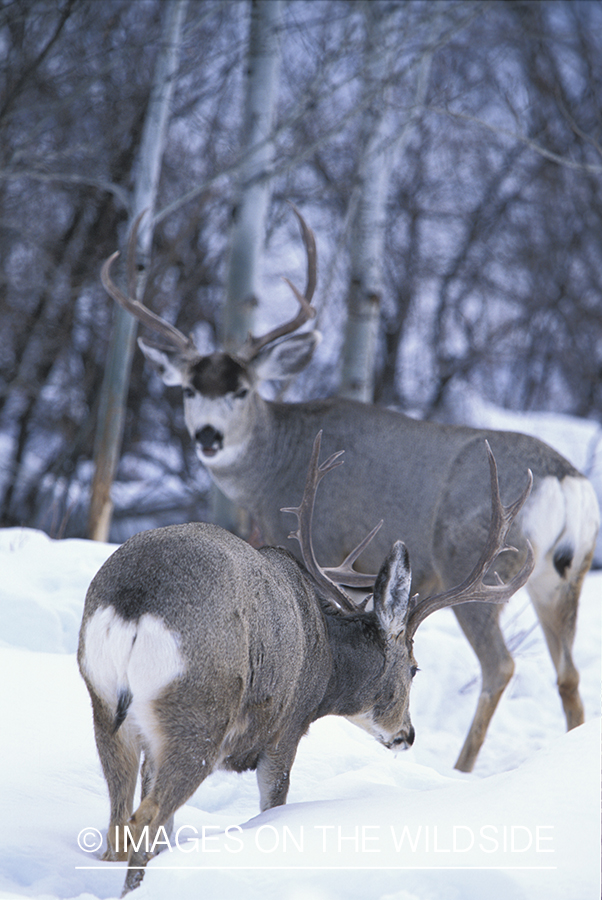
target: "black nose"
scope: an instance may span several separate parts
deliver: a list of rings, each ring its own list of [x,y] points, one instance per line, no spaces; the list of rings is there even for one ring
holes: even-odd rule
[[[399,736],[392,741],[390,747],[398,747],[403,746],[403,749],[407,749],[409,747],[413,745],[415,738],[415,728],[411,725],[407,733]]]
[[[196,432],[195,437],[197,443],[200,444],[204,451],[215,451],[223,448],[223,434],[210,425],[206,425],[201,429]]]

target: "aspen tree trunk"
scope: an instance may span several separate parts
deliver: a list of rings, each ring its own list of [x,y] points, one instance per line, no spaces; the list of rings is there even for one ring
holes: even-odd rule
[[[339,395],[368,403],[374,401],[375,361],[381,304],[388,188],[394,159],[401,156],[426,95],[432,55],[430,51],[424,54],[418,70],[415,103],[402,129],[395,135],[388,109],[391,76],[396,50],[394,14],[370,2],[363,2],[366,32],[366,55],[361,153],[356,188],[350,202],[355,203],[351,231],[350,276],[347,319],[345,327]]]
[[[246,159],[241,172],[234,206],[227,280],[227,292],[222,339],[226,349],[236,349],[246,338],[253,325],[254,313],[257,303],[257,282],[264,241],[265,225],[271,190],[271,172],[273,160],[272,132],[277,99],[280,63],[280,27],[282,11],[280,0],[251,0],[247,81],[241,147]]]
[[[247,80],[241,146],[246,158],[240,177],[234,206],[227,280],[227,291],[222,330],[222,343],[227,350],[233,351],[242,344],[253,327],[257,301],[259,268],[264,244],[265,224],[271,189],[271,173],[273,158],[272,132],[277,99],[280,63],[280,29],[282,6],[280,0],[251,0]],[[213,486],[213,521],[247,538],[250,529],[247,516]]]
[[[136,287],[136,297],[142,299],[146,283],[153,235],[153,219],[170,108],[177,75],[182,29],[188,0],[169,0],[165,5],[165,19],[163,40],[156,62],[153,84],[144,125],[136,171],[134,193],[128,229],[129,235],[133,223],[140,213],[146,210],[138,231],[138,275]],[[108,541],[113,507],[111,491],[122,443],[127,397],[137,323],[133,316],[118,306],[116,310],[114,328],[102,387],[94,454],[94,470],[89,517],[89,537],[95,540]]]

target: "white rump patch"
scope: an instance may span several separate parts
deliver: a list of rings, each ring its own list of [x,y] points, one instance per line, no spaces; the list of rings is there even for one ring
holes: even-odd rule
[[[85,639],[84,670],[99,696],[112,707],[116,707],[119,694],[128,687],[133,697],[133,705],[145,704],[159,696],[163,689],[186,670],[180,651],[177,638],[165,625],[162,619],[151,614],[145,614],[136,621],[125,621],[112,606],[99,608],[86,625]]]
[[[562,481],[550,476],[543,480],[536,491],[528,500],[522,514],[522,522],[524,533],[533,545],[536,556],[534,575],[550,562],[545,560],[558,548],[565,546],[572,553],[575,569],[580,569],[585,559],[594,547],[599,526],[600,515],[596,495],[590,482],[582,477],[567,476]]]

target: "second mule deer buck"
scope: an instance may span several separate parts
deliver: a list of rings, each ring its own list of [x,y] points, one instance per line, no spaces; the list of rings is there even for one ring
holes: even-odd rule
[[[111,296],[169,343],[170,349],[159,348],[139,339],[139,345],[166,383],[183,387],[185,420],[200,459],[223,492],[252,515],[268,544],[282,544],[287,536],[279,508],[292,505],[301,491],[313,436],[322,428],[326,452],[332,453],[340,446],[348,448],[347,466],[333,476],[328,503],[321,497],[316,505],[314,539],[322,559],[344,557],[373,522],[382,518],[386,523],[361,559],[368,570],[377,568],[393,541],[402,535],[413,558],[412,590],[422,593],[443,590],[462,580],[473,566],[486,527],[489,479],[481,448],[487,438],[497,458],[503,499],[518,492],[524,469],[531,468],[535,489],[516,522],[510,540],[524,553],[527,540],[534,546],[535,567],[527,585],[557,673],[557,682],[568,729],[583,723],[584,715],[572,653],[581,585],[592,561],[599,521],[597,498],[589,481],[548,445],[526,435],[420,422],[398,412],[337,398],[299,403],[268,402],[260,395],[261,382],[288,378],[307,365],[320,338],[317,332],[293,333],[315,314],[310,304],[316,284],[316,248],[313,234],[297,211],[307,253],[307,285],[304,295],[289,282],[301,308],[294,319],[260,337],[251,336],[238,352],[201,355],[192,340],[118,288],[109,275],[114,255],[103,265],[102,282]],[[499,606],[471,604],[453,608],[460,624],[479,660],[483,679],[476,712],[455,767],[472,770],[491,718],[515,668],[499,624]],[[506,554],[501,563],[508,576],[521,562]],[[130,286],[136,282],[130,265]]]
[[[483,578],[500,553],[509,549],[506,540],[511,524],[530,492],[531,478],[521,496],[506,509],[501,505],[494,458],[489,449],[492,521],[480,557],[470,577],[454,589],[423,599],[410,595],[411,572],[406,547],[400,540],[390,549],[377,576],[362,576],[360,583],[374,582],[373,611],[359,610],[337,583],[355,577],[352,564],[371,538],[369,534],[339,569],[325,571],[315,562],[311,539],[311,521],[317,487],[322,477],[339,465],[338,452],[319,466],[320,433],[315,440],[302,502],[290,511],[298,517],[297,537],[306,568],[282,548],[256,549],[218,526],[197,523],[145,531],[126,541],[100,569],[87,591],[77,658],[92,701],[96,744],[109,790],[111,811],[104,859],[129,861],[124,893],[138,886],[157,838],[164,842],[175,812],[215,769],[256,770],[262,811],[285,803],[298,743],[312,721],[330,714],[343,715],[369,732],[388,749],[405,749],[415,741],[409,712],[409,691],[416,669],[412,641],[419,624],[435,610],[472,600],[503,603],[526,581],[534,561],[529,547],[526,560],[508,583],[485,584]],[[133,814],[133,799],[142,750],[141,803]]]

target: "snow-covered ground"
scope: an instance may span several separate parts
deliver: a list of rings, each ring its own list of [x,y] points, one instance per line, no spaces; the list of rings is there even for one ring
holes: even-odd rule
[[[495,717],[474,774],[457,774],[452,768],[474,710],[478,689],[478,666],[448,609],[431,616],[418,630],[415,651],[421,669],[413,686],[411,709],[417,736],[413,749],[395,756],[347,721],[330,717],[314,724],[300,745],[287,806],[260,815],[254,774],[215,773],[177,814],[178,841],[150,863],[136,899],[272,900],[508,900],[600,900],[600,706],[602,573],[589,574],[582,597],[575,652],[586,711],[587,724],[566,735],[553,669],[525,592],[517,593],[504,613],[505,631],[518,667]],[[118,898],[125,876],[119,864],[101,863],[97,848],[108,822],[108,799],[94,744],[88,695],[76,669],[75,648],[85,589],[112,547],[76,540],[53,542],[40,532],[23,529],[0,530],[0,745],[0,898]]]

